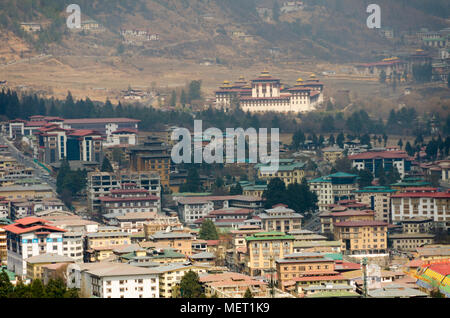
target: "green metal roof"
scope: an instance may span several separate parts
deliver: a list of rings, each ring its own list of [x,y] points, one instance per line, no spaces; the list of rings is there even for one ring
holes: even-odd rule
[[[3,271],[4,270],[8,276],[8,277],[10,281],[14,281],[16,277],[16,274],[15,273],[8,270],[6,266],[1,266],[0,269],[0,271]]]
[[[364,187],[364,188],[359,190],[355,190],[354,192],[361,193],[366,193],[375,192],[379,193],[392,192],[392,193],[397,191],[388,187],[378,186],[367,186],[369,187]]]
[[[324,256],[326,258],[334,260],[343,260],[343,255],[340,253],[325,253]]]
[[[274,232],[268,232],[256,233],[251,236],[246,237],[247,242],[248,241],[263,240],[273,240],[290,239],[294,240],[295,238],[294,236],[285,234],[284,232],[278,232],[272,231]]]

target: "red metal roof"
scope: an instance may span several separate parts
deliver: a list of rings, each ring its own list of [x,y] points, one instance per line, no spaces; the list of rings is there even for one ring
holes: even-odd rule
[[[138,132],[138,131],[134,129],[124,128],[122,129],[120,129],[113,132],[112,134],[128,133],[132,133],[137,134]]]
[[[143,197],[134,197],[120,198],[102,197],[98,198],[103,202],[112,202],[131,201],[156,201],[160,199],[159,197],[151,195]]]
[[[82,118],[80,119],[66,119],[65,118],[64,123],[69,124],[87,124],[92,123],[90,124],[101,123],[136,123],[140,122],[140,120],[127,118]]]
[[[47,223],[49,222],[44,219],[43,219],[35,217],[27,217],[14,221],[17,223],[23,225],[29,225],[35,223]]]
[[[409,158],[408,154],[404,151],[383,151],[381,152],[366,152],[358,154],[348,156],[348,159],[352,160],[359,159],[369,159],[382,158],[387,159],[402,158],[407,159]]]
[[[336,275],[328,275],[316,276],[312,276],[298,277],[292,278],[292,280],[297,281],[317,281],[336,280],[348,280],[348,278],[346,278],[340,274]]]
[[[82,129],[80,130],[74,130],[74,131],[69,133],[69,136],[83,137],[85,136],[96,135],[100,135],[102,134],[94,130],[86,129]]]
[[[391,196],[391,198],[416,198],[420,197],[433,198],[450,198],[450,193],[442,192],[404,192],[406,193],[402,193],[396,194]]]
[[[365,221],[348,221],[336,223],[333,225],[336,227],[346,227],[344,226],[350,227],[354,227],[373,226],[388,226],[389,224],[385,222],[381,221],[369,220]]]

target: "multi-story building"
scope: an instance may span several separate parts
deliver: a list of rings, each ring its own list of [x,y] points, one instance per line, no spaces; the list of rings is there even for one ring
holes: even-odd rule
[[[61,128],[59,124],[47,124],[36,131],[37,142],[36,146],[38,150],[37,152],[39,160],[47,164],[56,163],[65,158],[70,161],[80,161],[101,163],[103,158],[103,134],[94,130],[74,130]]]
[[[34,279],[38,279],[43,280],[43,266],[53,264],[68,263],[72,263],[76,262],[72,258],[62,255],[51,253],[36,255],[25,259],[27,266],[27,278],[34,280]]]
[[[342,242],[341,249],[345,255],[350,255],[353,257],[376,256],[387,256],[387,228],[389,224],[381,221],[369,220],[364,220],[362,221],[347,221],[335,223],[333,226],[334,232],[334,239]]]
[[[308,252],[294,253],[286,255],[282,258],[275,260],[278,281],[279,285],[283,288],[285,282],[291,281],[294,278],[308,276],[333,275],[338,273],[334,269],[334,260],[324,257],[321,253]]]
[[[430,233],[433,229],[433,219],[431,218],[420,217],[416,217],[414,218],[406,219],[402,221],[401,222],[402,228],[402,232],[405,233]]]
[[[48,253],[55,253],[59,255],[63,255],[63,234],[65,230],[49,225],[49,222],[39,218],[31,217],[16,220],[16,223],[8,225],[2,228],[7,232],[8,264],[8,269],[15,272],[18,275],[25,276],[27,269],[25,260],[30,257]]]
[[[67,268],[67,286],[70,288],[76,288],[80,290],[81,296],[87,298],[91,297],[108,298],[159,298],[159,273],[152,269],[139,267],[123,263],[100,262],[98,263],[80,263],[70,264]]]
[[[337,146],[331,146],[322,149],[323,157],[326,161],[332,164],[334,164],[336,161],[337,160],[343,157],[343,155],[344,149],[341,148]]]
[[[318,201],[319,211],[325,211],[328,205],[336,203],[339,201],[354,198],[354,191],[358,188],[357,181],[357,175],[350,174],[341,172],[338,172],[333,174],[326,176],[314,179],[309,181],[310,190],[317,194]]]
[[[148,233],[148,229],[149,228],[145,229],[145,225],[154,225],[158,231],[165,230],[169,226],[176,227],[181,225],[175,215],[174,217],[158,214],[155,212],[130,212],[123,215],[112,216],[111,218],[108,218],[106,223],[113,226],[117,226],[121,228],[123,232],[135,233],[145,231]],[[150,236],[151,234],[146,235]]]
[[[223,83],[215,93],[216,97],[216,108],[221,109],[225,111],[229,111],[234,101],[236,104],[240,97],[248,96],[252,96],[252,89],[250,85],[245,80],[243,76],[241,76],[238,81],[234,82],[233,84],[228,81],[224,81]]]
[[[131,129],[137,131],[140,120],[127,118],[82,118],[80,119],[65,119],[63,123],[63,128],[67,129],[80,130],[94,130],[106,136],[107,140],[111,140],[113,133],[119,130],[127,129]]]
[[[252,276],[256,276],[265,275],[274,270],[275,260],[284,257],[284,255],[291,254],[293,251],[293,243],[295,239],[293,235],[288,235],[282,232],[260,232],[246,237],[247,249],[247,258],[248,260],[246,268],[247,273]]]
[[[159,298],[172,298],[174,292],[175,287],[179,284],[182,278],[187,272],[192,271],[199,275],[206,274],[210,266],[198,265],[193,265],[189,263],[174,263],[170,264],[157,267],[151,269],[155,271],[159,274]]]
[[[37,184],[39,185],[22,186],[18,186],[14,185],[0,188],[0,196],[5,198],[9,200],[26,199],[35,199],[50,198],[55,196],[53,189],[49,186],[44,184]]]
[[[450,192],[438,192],[436,188],[406,188],[405,192],[396,194],[391,196],[391,217],[393,222],[401,222],[401,221],[417,217],[432,218],[436,226],[447,230],[450,229]]]
[[[173,248],[182,253],[188,256],[192,255],[192,243],[194,239],[193,235],[187,232],[181,231],[160,231],[150,236],[150,241]]]
[[[375,220],[390,222],[390,196],[398,191],[388,188],[390,187],[376,186],[369,186],[359,190],[354,190],[355,198],[357,201],[367,205],[371,210],[375,211]]]
[[[125,232],[121,232],[119,228],[109,227],[104,231],[99,226],[99,231],[94,233],[88,233],[85,238],[85,253],[84,258],[85,262],[91,262],[100,261],[110,256],[115,248],[120,246],[127,245],[131,244],[130,234]]]
[[[239,102],[241,107],[244,112],[265,112],[269,111],[282,112],[307,112],[313,110],[323,102],[323,83],[317,80],[303,81],[300,77],[292,88],[285,88],[280,84],[280,79],[272,77],[267,71],[263,71],[259,77],[251,80],[251,96],[239,96]],[[229,95],[233,96],[235,95],[233,91],[228,92],[222,88],[218,96],[216,92],[216,98],[221,97],[223,100],[216,100],[217,105],[222,104],[224,98],[228,103],[230,99]]]
[[[251,216],[253,211],[250,209],[236,208],[230,207],[232,208],[226,208],[212,211],[207,215],[203,218],[198,219],[193,223],[199,226],[207,219],[211,220],[217,227],[236,227],[242,223]]]
[[[149,195],[161,198],[160,176],[154,172],[134,172],[127,170],[122,170],[117,172],[92,172],[88,173],[87,183],[88,203],[91,211],[100,211],[101,207],[101,202],[100,197],[106,197],[110,195],[112,190],[119,190],[128,186],[134,186],[139,189],[143,189],[149,191]],[[158,200],[158,212],[160,209],[160,200]]]
[[[147,141],[145,141],[143,145],[134,146],[127,149],[130,157],[130,167],[132,171],[152,171],[157,172],[160,176],[161,185],[165,188],[169,189],[169,180],[171,160],[168,147],[156,137],[149,136]]]
[[[8,251],[7,244],[7,233],[4,227],[12,223],[7,219],[0,218],[0,266],[7,264],[7,249]]]
[[[419,247],[426,245],[433,244],[434,242],[435,235],[430,233],[393,233],[395,234],[390,234],[388,238],[391,243],[392,248],[397,250],[408,251],[415,251]]]
[[[382,168],[387,172],[392,170],[393,167],[397,168],[400,175],[403,178],[407,172],[411,171],[411,164],[412,160],[405,151],[394,150],[390,151],[370,151],[358,154],[348,156],[348,159],[352,161],[352,167],[361,170],[367,169],[375,175],[378,175],[379,170]]]
[[[243,298],[248,288],[254,297],[269,297],[269,292],[270,290],[267,283],[260,280],[256,280],[249,276],[240,273],[230,272],[223,273],[202,275],[199,280],[203,286],[207,297],[216,296],[220,298]]]
[[[334,229],[334,225],[339,222],[348,221],[357,221],[374,220],[374,212],[371,210],[353,209],[345,207],[341,208],[334,207],[329,211],[327,211],[320,213],[320,217],[322,233],[333,233]]]
[[[262,229],[267,232],[275,231],[280,232],[288,232],[294,230],[300,230],[302,222],[303,216],[297,213],[293,210],[282,204],[278,204],[271,209],[266,209],[264,213],[259,214],[258,216],[261,220],[262,224]]]
[[[72,259],[77,262],[82,262],[84,257],[84,237],[82,232],[65,232],[63,235],[63,255]]]
[[[150,195],[150,191],[143,189],[139,189],[134,186],[125,186],[121,189],[112,189],[109,196],[101,197],[99,198],[101,202],[101,214],[104,215],[112,214],[117,215],[124,215],[131,212],[139,212],[143,213],[150,212],[157,213],[160,206],[160,197],[152,195]]]
[[[277,177],[281,179],[287,187],[290,184],[296,183],[300,184],[305,176],[305,168],[306,164],[302,162],[297,162],[293,159],[279,159],[279,166],[277,171],[272,173],[266,172],[263,170],[270,164],[258,164],[254,166],[257,170],[257,174],[259,179],[266,180],[267,184],[272,179]]]
[[[229,196],[206,196],[184,197],[173,197],[174,201],[177,203],[180,220],[188,224],[193,224],[197,220],[205,217],[214,210],[223,209],[227,209],[232,207],[244,209],[249,209],[253,211],[258,211],[262,206],[262,202],[261,198],[244,196],[242,195],[233,195]]]

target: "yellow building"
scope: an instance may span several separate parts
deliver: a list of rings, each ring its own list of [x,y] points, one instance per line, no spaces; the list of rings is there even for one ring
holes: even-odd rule
[[[258,276],[269,272],[274,269],[276,259],[282,258],[287,254],[291,254],[293,251],[293,243],[295,239],[293,235],[288,235],[283,232],[263,232],[259,233],[256,233],[251,236],[246,237],[247,249],[247,259],[248,259],[246,271],[252,276]]]
[[[334,146],[332,147],[327,147],[322,150],[324,160],[328,161],[329,163],[334,164],[338,158],[339,160],[341,157],[342,159],[344,150],[338,147]]]
[[[282,204],[278,204],[271,209],[267,209],[262,213],[258,215],[261,220],[263,230],[268,232],[273,231],[289,232],[290,231],[300,230],[302,222],[303,216],[295,212],[294,210],[287,208],[287,206]]]
[[[172,248],[187,256],[192,255],[192,247],[193,237],[189,232],[176,231],[168,232],[164,231],[160,231],[150,236],[150,240],[158,244],[167,246]]]
[[[281,179],[287,187],[290,184],[296,183],[300,184],[305,176],[305,163],[297,162],[293,159],[279,159],[279,167],[277,172],[273,173],[269,173],[264,171],[268,164],[258,164],[254,167],[257,169],[257,174],[259,179],[266,180],[268,184],[270,180],[277,177]]]
[[[0,197],[4,197],[9,200],[24,199],[47,198],[54,197],[54,193],[52,188],[50,186],[41,184],[35,184],[37,185],[23,186],[18,186],[14,185],[0,188]]]
[[[9,169],[15,167],[15,166],[17,162],[14,158],[7,156],[0,156],[0,170],[4,170]]]
[[[42,254],[40,255],[32,256],[32,257],[25,259],[27,266],[27,278],[32,279],[41,279],[42,281],[43,266],[52,264],[69,263],[73,263],[76,261],[69,257],[61,255],[55,254]]]
[[[209,266],[197,265],[187,265],[183,263],[173,263],[168,265],[152,268],[159,273],[159,280],[160,288],[159,292],[160,298],[172,298],[177,286],[180,282],[182,278],[188,271],[192,271],[198,274],[203,274],[207,273]]]
[[[388,223],[386,223],[381,221],[368,220],[364,221],[345,221],[336,223],[333,225],[334,233],[334,239],[342,242],[341,250],[347,255],[358,256],[370,254],[383,255],[387,255],[387,229]]]
[[[284,283],[300,277],[307,276],[333,275],[337,274],[334,269],[334,260],[324,257],[322,253],[308,252],[301,253],[295,253],[286,255],[282,258],[276,260],[276,269],[279,286],[284,290]]]
[[[106,230],[102,232],[90,233],[86,236],[86,250],[85,250],[87,258],[90,262],[100,261],[109,257],[113,255],[114,248],[122,247],[125,245],[130,245],[131,243],[130,233],[118,231],[113,229],[109,230]]]

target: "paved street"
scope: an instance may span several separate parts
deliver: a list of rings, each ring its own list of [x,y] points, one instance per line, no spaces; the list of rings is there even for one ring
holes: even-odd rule
[[[9,150],[11,154],[19,163],[23,164],[27,167],[30,167],[34,169],[34,177],[41,181],[41,182],[50,185],[56,193],[56,180],[50,176],[48,172],[43,168],[33,161],[33,158],[26,156],[22,153],[14,146],[12,142],[8,141],[4,135],[0,135],[0,143],[8,146]]]

